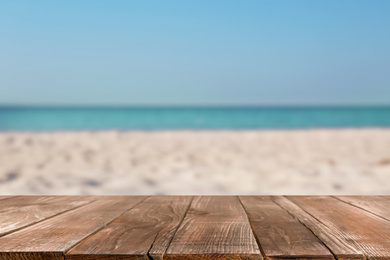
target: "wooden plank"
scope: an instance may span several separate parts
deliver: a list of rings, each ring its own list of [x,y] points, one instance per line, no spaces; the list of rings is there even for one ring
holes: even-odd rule
[[[388,220],[390,220],[390,196],[337,196],[335,197],[345,202],[350,204],[368,211],[372,213],[382,217]]]
[[[281,196],[272,196],[272,199],[280,206],[287,211],[297,219],[315,234],[331,251],[339,259],[350,259],[363,260],[364,256],[360,250],[358,250],[353,246],[351,246],[347,239],[339,236],[338,233],[324,225],[315,218],[303,210],[298,206],[286,198]]]
[[[247,216],[240,202],[237,197],[227,196],[204,196],[200,197],[195,197],[188,212],[173,239],[163,259],[262,259],[261,253],[251,229]]]
[[[155,196],[147,199],[133,208],[99,231],[81,242],[67,253],[66,258],[74,260],[79,259],[101,259],[118,259],[119,256],[129,259],[148,259],[148,255],[153,259],[163,259],[163,256],[172,238],[183,218],[190,204],[192,197],[186,196]]]
[[[0,260],[64,260],[64,257],[62,253],[58,252],[43,252],[39,254],[35,253],[27,252],[11,252],[13,253],[8,252],[4,252],[0,254]]]
[[[267,259],[284,259],[288,258],[301,259],[334,259],[332,254],[312,232],[273,201],[267,196],[240,196],[240,199],[248,215],[250,223],[264,254]]]
[[[0,201],[0,236],[1,236],[24,227],[38,222],[71,209],[84,205],[93,201],[93,198],[89,196],[19,196],[3,200]]]
[[[325,225],[352,246],[363,253],[363,255],[369,259],[390,259],[390,222],[358,208],[331,197],[321,196],[314,196],[310,197],[306,196],[300,197],[292,196],[288,198],[308,213]]]
[[[139,196],[113,196],[111,197],[99,197],[96,201],[76,209],[67,212],[4,236],[0,238],[0,259],[27,259],[31,260],[42,259],[56,259],[59,257],[65,258],[63,253],[79,242],[106,225],[120,215],[146,198]],[[29,258],[21,258],[25,254],[29,254]]]

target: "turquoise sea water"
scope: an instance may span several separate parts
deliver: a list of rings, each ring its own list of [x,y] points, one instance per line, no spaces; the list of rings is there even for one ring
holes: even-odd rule
[[[150,107],[142,108],[126,107],[110,108],[104,107],[88,108],[66,107],[0,107],[0,130],[34,131],[65,130],[96,130],[115,129],[124,130],[128,129],[133,130],[190,129],[279,129],[302,128],[315,128],[364,127],[390,127],[390,106],[388,107],[237,107],[215,108],[202,107],[196,108],[160,108]]]

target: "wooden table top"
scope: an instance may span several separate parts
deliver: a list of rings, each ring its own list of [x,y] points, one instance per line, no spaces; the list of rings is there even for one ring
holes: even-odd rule
[[[42,260],[53,259],[249,259],[390,259],[390,196],[12,196],[0,196],[0,259],[37,259]]]

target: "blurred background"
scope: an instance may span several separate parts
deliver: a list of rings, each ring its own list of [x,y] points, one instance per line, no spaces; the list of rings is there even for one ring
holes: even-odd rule
[[[390,44],[390,2],[383,0],[311,1],[307,0],[285,1],[277,0],[149,1],[14,1],[0,0],[0,194],[300,194],[390,194]]]

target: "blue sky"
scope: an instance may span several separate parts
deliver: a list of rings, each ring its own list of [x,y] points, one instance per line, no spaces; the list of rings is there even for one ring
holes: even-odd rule
[[[25,105],[263,105],[390,104],[390,0],[362,1],[358,0],[294,1],[227,0],[101,1],[96,0],[58,1],[26,1],[0,0],[0,104]]]

